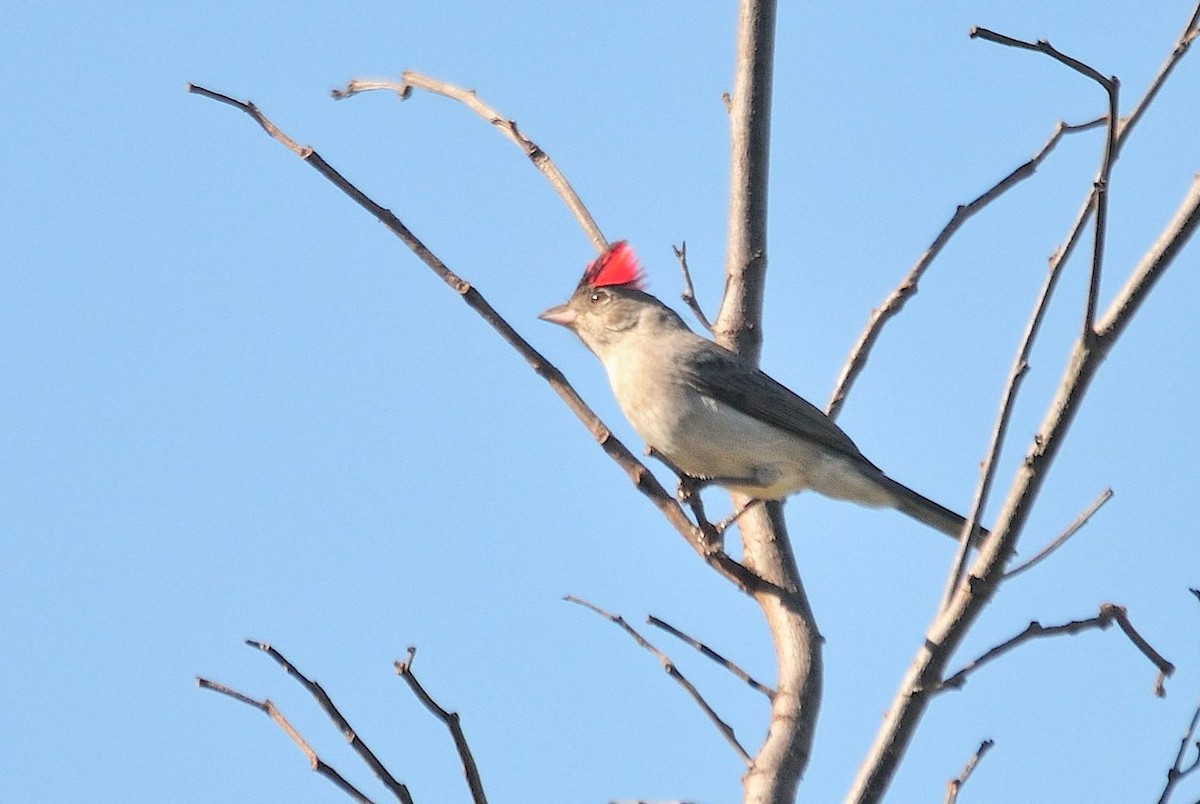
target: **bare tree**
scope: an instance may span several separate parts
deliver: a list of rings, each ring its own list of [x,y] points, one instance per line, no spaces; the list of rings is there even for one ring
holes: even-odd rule
[[[927,710],[940,692],[961,687],[976,669],[1031,640],[1115,625],[1157,671],[1156,693],[1175,667],[1135,628],[1123,606],[1105,603],[1094,617],[1047,626],[1037,622],[953,672],[949,664],[971,628],[1008,579],[1036,565],[1080,529],[1112,493],[1107,490],[1057,537],[1018,565],[1011,563],[1031,510],[1103,360],[1115,346],[1159,278],[1171,266],[1200,222],[1200,178],[1194,181],[1175,213],[1111,299],[1102,299],[1111,171],[1126,141],[1200,31],[1200,5],[1196,5],[1154,79],[1122,117],[1120,81],[1043,41],[1028,42],[979,27],[970,36],[1046,57],[1091,81],[1103,93],[1105,115],[1080,124],[1059,124],[1046,144],[1030,159],[970,203],[962,205],[900,283],[872,315],[839,376],[826,411],[836,417],[887,324],[913,294],[928,267],[965,221],[1013,186],[1032,175],[1066,134],[1102,127],[1106,133],[1095,180],[1049,266],[1014,355],[954,566],[946,579],[942,605],[929,624],[847,796],[848,801],[873,802],[883,799]],[[763,613],[778,659],[774,687],[763,684],[716,651],[655,617],[650,623],[694,647],[769,699],[766,739],[751,752],[668,657],[619,616],[578,598],[572,600],[613,622],[658,659],[667,673],[689,693],[746,764],[744,802],[759,804],[792,802],[811,756],[822,692],[822,641],[790,543],[780,502],[750,507],[738,521],[742,547],[741,557],[731,556],[696,500],[690,514],[579,397],[564,375],[508,324],[471,283],[455,273],[390,211],[367,196],[316,153],[285,135],[255,105],[191,84],[188,90],[241,110],[388,227],[545,379],[640,491],[709,566],[755,601]],[[763,299],[767,266],[767,195],[775,15],[774,0],[740,0],[734,81],[727,102],[731,132],[731,174],[724,296],[711,326],[693,301],[684,248],[677,249],[688,290],[685,297],[718,342],[756,362],[761,348]],[[994,488],[998,452],[1010,438],[1008,426],[1030,353],[1065,266],[1091,225],[1089,277],[1072,350],[1057,389],[1009,487],[989,538],[974,552],[969,538]],[[577,193],[544,150],[516,125],[470,91],[409,71],[400,81],[356,80],[333,94],[341,98],[380,89],[407,98],[415,91],[433,92],[463,103],[513,142],[550,181],[599,252],[608,242]],[[456,715],[439,707],[411,674],[413,651],[396,667],[420,700],[451,730],[474,801],[485,801],[482,784]],[[268,701],[259,702],[209,681],[200,682],[269,713],[309,755],[313,765],[353,797],[368,800],[330,774]],[[354,734],[327,696],[270,647],[256,643],[305,685],[344,733]],[[358,741],[359,753],[397,800],[408,801],[408,792]],[[952,802],[993,743],[986,739],[947,789]],[[1194,718],[1170,777],[1172,783],[1195,767],[1180,764],[1196,724]]]

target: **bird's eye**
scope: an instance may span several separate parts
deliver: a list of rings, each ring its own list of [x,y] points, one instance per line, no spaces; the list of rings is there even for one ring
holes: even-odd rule
[[[597,290],[593,291],[589,298],[592,303],[595,304],[607,299],[608,295],[605,291]]]

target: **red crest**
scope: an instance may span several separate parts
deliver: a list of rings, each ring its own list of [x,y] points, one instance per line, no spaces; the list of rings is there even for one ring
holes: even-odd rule
[[[592,287],[615,286],[625,286],[640,290],[643,286],[643,274],[632,248],[624,241],[617,241],[607,251],[587,266],[581,283]]]

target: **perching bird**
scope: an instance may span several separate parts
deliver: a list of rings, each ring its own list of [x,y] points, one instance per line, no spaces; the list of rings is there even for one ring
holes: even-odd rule
[[[625,242],[618,242],[588,266],[570,300],[544,312],[538,317],[571,329],[603,364],[618,404],[637,434],[684,479],[714,483],[759,500],[779,500],[804,489],[871,507],[892,507],[956,539],[966,522],[961,516],[888,477],[862,454],[850,437],[824,413],[738,355],[691,331],[677,313],[643,290],[643,276],[634,253]],[[988,532],[979,527],[972,539],[977,541]]]

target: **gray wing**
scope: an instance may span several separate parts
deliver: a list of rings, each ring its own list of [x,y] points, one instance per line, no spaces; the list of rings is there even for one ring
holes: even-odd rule
[[[862,454],[847,434],[819,409],[737,355],[709,341],[710,348],[704,349],[694,367],[686,367],[684,371],[685,380],[696,391],[733,407],[763,422],[874,467]]]

